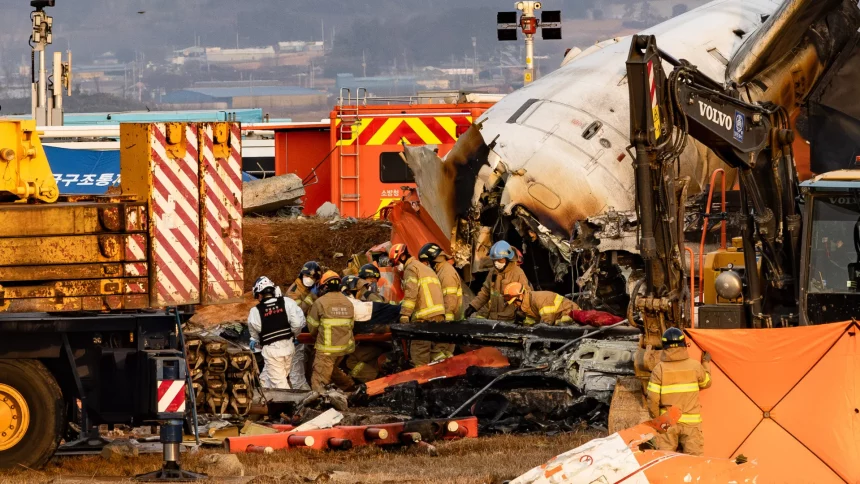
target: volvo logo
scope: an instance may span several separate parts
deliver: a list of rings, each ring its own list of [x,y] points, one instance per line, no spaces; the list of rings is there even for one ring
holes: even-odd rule
[[[727,115],[707,104],[699,100],[700,115],[710,121],[731,131],[733,127],[733,121],[732,116]]]

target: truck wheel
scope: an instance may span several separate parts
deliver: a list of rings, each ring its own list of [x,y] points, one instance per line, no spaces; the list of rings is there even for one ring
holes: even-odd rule
[[[22,466],[37,468],[44,466],[56,451],[62,435],[64,423],[64,407],[62,393],[54,377],[42,363],[37,360],[0,360],[0,468],[13,468]]]

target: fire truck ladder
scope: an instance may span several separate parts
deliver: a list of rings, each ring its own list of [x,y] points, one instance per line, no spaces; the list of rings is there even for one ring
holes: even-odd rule
[[[358,140],[358,129],[361,125],[360,106],[366,103],[367,92],[365,88],[358,88],[354,99],[349,88],[342,88],[339,100],[339,117],[341,122],[338,127],[339,161],[340,207],[341,214],[348,216],[360,216],[359,174],[360,164],[360,148]],[[354,211],[346,211],[347,204],[354,204]],[[350,189],[353,193],[347,193],[345,189]]]

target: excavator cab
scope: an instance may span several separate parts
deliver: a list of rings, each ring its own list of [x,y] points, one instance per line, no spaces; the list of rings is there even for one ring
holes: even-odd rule
[[[858,316],[860,305],[860,170],[840,170],[818,176],[801,184],[805,201],[804,206],[805,230],[803,236],[803,243],[799,297],[800,315],[800,324],[819,324],[828,322],[849,320]]]

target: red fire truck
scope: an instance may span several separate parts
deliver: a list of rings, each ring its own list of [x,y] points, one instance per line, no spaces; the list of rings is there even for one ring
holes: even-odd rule
[[[384,206],[401,198],[403,186],[415,187],[413,176],[401,157],[402,144],[438,146],[439,156],[444,156],[475,119],[492,106],[499,96],[491,95],[459,94],[448,98],[425,96],[397,98],[369,98],[361,88],[358,93],[342,92],[328,122],[306,123],[289,123],[272,127],[275,133],[275,174],[295,173],[304,180],[306,187],[304,213],[313,214],[326,200],[335,203],[343,216],[362,217],[376,217]]]

